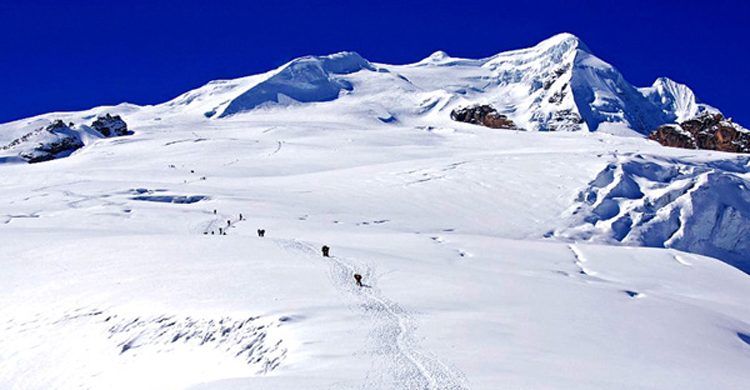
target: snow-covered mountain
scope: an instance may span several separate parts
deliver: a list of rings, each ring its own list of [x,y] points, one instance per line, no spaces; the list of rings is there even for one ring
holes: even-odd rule
[[[683,84],[678,83],[665,77],[660,77],[655,81],[651,87],[640,88],[641,93],[645,96],[655,105],[660,107],[668,122],[682,122],[693,118],[704,112],[719,113],[717,109],[702,103],[698,102],[694,94],[690,88]]]
[[[573,35],[560,34],[531,47],[479,59],[454,58],[440,51],[414,64],[392,65],[371,62],[352,52],[298,58],[268,73],[212,82],[161,104],[105,106],[79,112],[51,113],[0,125],[0,388],[310,389],[603,389],[738,389],[750,380],[750,262],[750,156],[661,146],[644,136],[660,125],[679,123],[716,109],[699,102],[689,88],[663,77],[647,88],[636,88]],[[451,119],[452,110],[490,105],[512,130],[488,128]],[[320,256],[323,244],[331,247],[331,257]],[[362,275],[364,286],[356,286],[354,273]]]
[[[711,107],[699,103],[688,87],[663,77],[656,80],[653,86],[639,89],[629,84],[615,68],[598,58],[574,35],[560,34],[542,42],[533,48],[505,52],[480,60],[452,58],[443,52],[437,52],[416,64],[400,65],[372,64],[354,52],[343,52],[328,56],[302,58],[294,60],[274,71],[259,77],[222,82],[214,82],[196,91],[188,92],[168,105],[189,105],[197,100],[201,102],[208,117],[223,117],[253,110],[261,106],[275,107],[308,102],[327,102],[339,99],[371,109],[375,114],[393,110],[393,118],[406,120],[472,103],[491,104],[528,130],[603,130],[621,133],[633,130],[646,135],[662,124],[686,120]],[[208,105],[206,96],[213,96]]]
[[[531,48],[509,51],[479,60],[453,58],[442,52],[437,52],[414,64],[392,65],[371,63],[353,51],[324,56],[309,56],[296,59],[268,73],[231,80],[214,81],[163,104],[143,107],[124,105],[122,109],[107,107],[95,111],[119,114],[138,112],[153,118],[176,116],[184,118],[201,116],[218,120],[235,115],[257,111],[267,112],[304,104],[311,105],[317,110],[354,114],[384,121],[416,122],[447,118],[449,110],[472,104],[490,104],[525,130],[551,131],[574,130],[602,131],[621,135],[650,133],[660,125],[687,120],[705,111],[719,112],[710,106],[700,103],[688,87],[661,76],[650,87],[635,88],[615,68],[598,58],[576,37],[570,34],[559,34]],[[4,126],[0,142],[13,133],[9,128],[22,128],[27,132],[39,126],[38,120],[24,120]],[[53,118],[69,120],[91,117],[90,111],[82,115],[66,113],[52,114]]]

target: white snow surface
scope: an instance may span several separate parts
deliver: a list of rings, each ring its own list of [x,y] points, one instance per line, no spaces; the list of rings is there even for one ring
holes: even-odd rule
[[[0,157],[0,389],[500,389],[741,389],[750,379],[750,288],[747,258],[750,248],[750,163],[747,156],[666,148],[640,137],[646,123],[678,120],[700,108],[685,86],[637,90],[573,36],[563,33],[536,46],[479,60],[457,59],[441,51],[415,64],[393,66],[368,62],[354,53],[301,58],[265,74],[212,83],[156,106],[119,105],[72,113],[53,113],[0,125],[1,145],[56,119],[84,124],[105,113],[121,115],[134,135],[93,139],[69,157],[36,164],[22,164],[9,152]],[[494,130],[449,120],[451,108],[489,102],[527,130],[592,130],[547,132]],[[581,116],[582,123],[551,120],[562,110]],[[321,245],[331,246],[331,258],[320,256]],[[354,273],[362,274],[364,287],[355,285]]]

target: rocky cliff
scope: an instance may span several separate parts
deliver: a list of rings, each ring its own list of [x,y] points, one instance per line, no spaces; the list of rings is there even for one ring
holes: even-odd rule
[[[738,153],[750,153],[750,132],[719,114],[710,113],[706,112],[692,119],[676,124],[662,125],[649,135],[649,139],[654,140],[665,146],[692,149],[704,149]]]

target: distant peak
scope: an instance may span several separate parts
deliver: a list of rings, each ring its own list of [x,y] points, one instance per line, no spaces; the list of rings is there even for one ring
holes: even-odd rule
[[[352,60],[360,62],[368,62],[361,55],[356,52],[352,51],[341,51],[329,55],[321,56],[319,58],[336,60],[337,59],[341,60],[346,59]]]
[[[581,50],[590,53],[590,51],[586,44],[573,34],[565,32],[553,36],[537,44],[537,47],[547,49],[555,47],[560,48],[564,51]]]
[[[427,56],[426,60],[433,61],[440,61],[450,57],[445,51],[439,50],[432,53],[428,58]]]
[[[686,87],[685,85],[677,82],[667,77],[660,77],[656,79],[652,85],[653,87],[666,86],[675,86]]]
[[[323,56],[307,56],[295,59],[289,63],[289,67],[296,67],[311,62],[320,64],[325,71],[336,74],[346,74],[355,72],[363,69],[374,70],[375,68],[372,64],[357,53],[352,51],[343,51],[332,54]]]
[[[668,94],[672,95],[685,94],[692,96],[693,94],[692,90],[686,85],[675,81],[669,78],[665,77],[658,77],[651,86],[656,90],[662,95]]]

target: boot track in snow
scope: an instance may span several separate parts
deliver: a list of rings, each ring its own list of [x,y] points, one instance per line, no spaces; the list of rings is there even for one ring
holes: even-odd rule
[[[414,339],[414,331],[416,327],[408,311],[396,303],[384,297],[375,285],[376,279],[373,270],[367,265],[358,269],[347,259],[337,256],[322,258],[329,263],[329,273],[331,281],[336,289],[359,300],[359,307],[374,325],[370,333],[370,338],[374,345],[375,352],[381,359],[381,366],[368,376],[368,382],[363,388],[375,388],[379,387],[413,389],[467,389],[463,374],[447,365],[428,352],[420,351]],[[320,259],[320,254],[312,245],[295,240],[279,240],[279,244],[285,248],[304,252],[308,257]],[[352,276],[357,272],[364,276],[365,287],[357,287]]]

